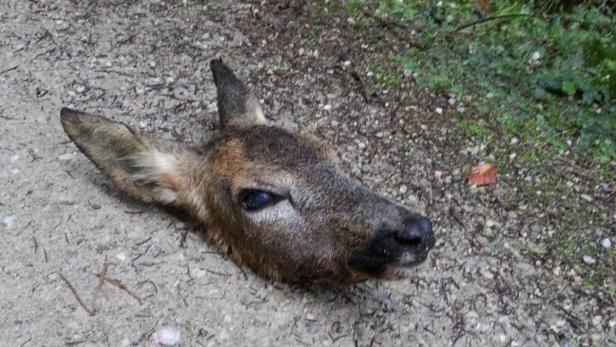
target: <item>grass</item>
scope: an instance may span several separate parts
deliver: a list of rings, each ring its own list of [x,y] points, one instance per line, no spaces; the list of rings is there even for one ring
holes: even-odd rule
[[[406,41],[415,42],[404,52],[390,58],[412,75],[418,85],[437,93],[453,95],[466,102],[481,119],[458,122],[461,130],[471,136],[490,137],[490,132],[481,130],[487,122],[495,123],[506,139],[516,137],[523,143],[546,144],[556,152],[571,151],[583,158],[589,158],[599,163],[607,163],[616,159],[616,22],[612,14],[593,6],[575,8],[571,12],[541,13],[532,6],[512,1],[494,1],[489,13],[483,13],[483,19],[478,19],[477,14],[481,10],[475,1],[381,1],[356,0],[346,3],[349,14],[368,16],[386,23],[402,34],[415,33]],[[378,82],[383,83],[392,78],[378,72]]]

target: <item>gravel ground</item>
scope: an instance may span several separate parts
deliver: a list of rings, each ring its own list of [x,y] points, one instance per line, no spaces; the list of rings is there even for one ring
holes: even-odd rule
[[[4,1],[0,1],[0,230],[5,241],[0,245],[0,341],[18,346],[69,345],[155,345],[165,326],[179,331],[182,346],[320,345],[360,346],[455,345],[535,346],[616,345],[616,315],[613,302],[579,291],[576,274],[564,274],[545,268],[539,258],[528,256],[528,233],[544,231],[540,221],[527,226],[525,212],[500,205],[506,182],[487,189],[470,189],[463,180],[463,167],[442,167],[443,156],[465,161],[462,149],[440,147],[437,152],[426,134],[447,138],[447,128],[433,129],[423,121],[439,101],[429,100],[400,108],[370,100],[353,79],[352,64],[333,52],[324,52],[297,44],[302,28],[291,11],[267,12],[271,7],[228,2],[90,1]],[[363,284],[337,291],[270,283],[241,268],[203,240],[193,222],[169,212],[121,197],[64,135],[59,122],[59,107],[67,106],[105,115],[166,138],[199,143],[212,129],[216,120],[215,90],[208,66],[209,59],[222,56],[253,84],[270,119],[296,129],[317,133],[337,147],[351,171],[373,189],[425,211],[434,221],[438,242],[427,262],[407,281]],[[451,112],[445,100],[442,109]]]

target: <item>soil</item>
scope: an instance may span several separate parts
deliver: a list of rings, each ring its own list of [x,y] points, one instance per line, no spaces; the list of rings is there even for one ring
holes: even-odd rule
[[[610,298],[583,289],[579,269],[547,267],[541,255],[546,246],[531,235],[550,232],[551,220],[540,212],[506,204],[503,197],[510,183],[505,179],[488,188],[470,188],[463,178],[472,158],[465,149],[447,145],[447,122],[433,122],[436,107],[446,114],[455,111],[444,99],[413,90],[396,104],[373,94],[355,72],[353,58],[344,54],[349,38],[338,23],[320,35],[324,48],[310,48],[302,34],[314,32],[293,8],[228,1],[205,2],[181,1],[5,1],[0,2],[0,231],[0,341],[16,346],[97,345],[121,346],[157,344],[164,328],[180,333],[180,346],[329,345],[349,346],[468,345],[521,346],[616,345],[616,310]],[[352,173],[372,189],[424,211],[434,222],[438,243],[428,259],[408,281],[369,282],[338,291],[268,282],[236,264],[201,238],[199,227],[178,214],[123,198],[66,137],[59,122],[59,109],[64,106],[104,115],[167,139],[199,143],[216,125],[215,89],[207,62],[220,55],[248,80],[262,100],[269,120],[297,130],[319,134],[337,148]]]

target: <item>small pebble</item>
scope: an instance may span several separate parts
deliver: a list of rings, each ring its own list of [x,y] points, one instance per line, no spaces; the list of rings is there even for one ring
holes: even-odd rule
[[[490,218],[486,218],[485,222],[485,226],[488,228],[499,227],[500,225],[500,223],[499,222],[495,220]]]
[[[602,246],[607,249],[611,248],[611,240],[608,238],[606,238],[602,240],[601,243]]]
[[[323,106],[323,109],[326,111],[330,111],[332,108],[333,107],[329,104],[327,104]]]
[[[24,42],[20,42],[16,44],[14,48],[14,51],[19,51],[24,49],[27,45],[28,44]]]
[[[402,194],[406,194],[408,190],[408,187],[406,185],[402,185],[401,187],[400,185],[399,192]]]
[[[151,339],[152,343],[168,346],[179,345],[181,338],[181,333],[179,329],[172,327],[166,326],[162,326],[157,331],[152,334]]]
[[[585,194],[581,194],[580,197],[588,202],[590,202],[594,199],[589,195]]]
[[[67,154],[60,155],[58,158],[58,160],[63,161],[67,161],[71,160],[72,156],[72,154],[70,153],[65,153]]]
[[[383,302],[383,309],[386,311],[391,311],[393,307],[392,301],[387,297],[384,297]]]
[[[591,265],[596,263],[596,261],[593,257],[586,255],[584,255],[583,258],[584,263]]]
[[[15,216],[14,216],[10,215],[12,216],[7,216],[3,218],[3,224],[5,224],[7,228],[11,228],[14,224]]]
[[[443,113],[443,109],[441,107],[437,107],[435,110],[435,111],[437,114],[441,114]]]

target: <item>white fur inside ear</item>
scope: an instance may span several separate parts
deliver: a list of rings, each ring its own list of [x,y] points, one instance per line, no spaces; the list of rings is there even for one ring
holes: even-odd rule
[[[171,154],[158,151],[153,151],[148,159],[150,160],[149,166],[153,168],[155,172],[163,175],[174,171],[177,165],[177,161],[176,157]]]
[[[266,124],[267,120],[264,115],[262,108],[259,102],[254,95],[251,94],[245,102],[245,106],[247,114],[253,117],[252,121],[257,124]]]

